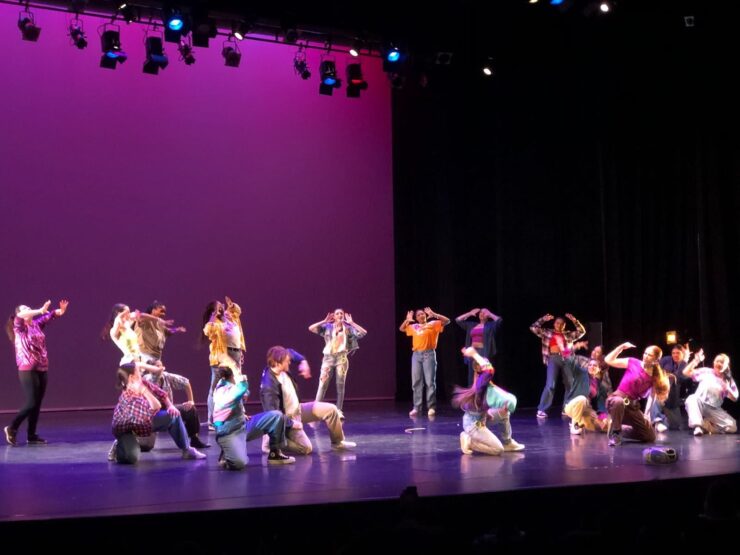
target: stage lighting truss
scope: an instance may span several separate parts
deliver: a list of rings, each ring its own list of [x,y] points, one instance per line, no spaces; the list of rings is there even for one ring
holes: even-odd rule
[[[123,51],[120,40],[120,27],[112,23],[103,24],[99,29],[99,33],[101,37],[101,46],[102,54],[100,63],[100,67],[110,69],[115,69],[117,65],[125,62],[127,58],[127,54]]]
[[[332,96],[333,90],[339,88],[341,85],[341,80],[337,77],[336,63],[333,57],[327,54],[321,57],[320,68],[320,81],[319,94],[326,95]]]
[[[346,92],[347,97],[352,98],[357,98],[360,96],[360,92],[367,89],[368,85],[363,76],[361,65],[360,63],[351,63],[347,65],[346,72],[347,81]]]
[[[307,61],[305,49],[302,45],[294,56],[293,65],[295,74],[301,76],[301,79],[306,80],[311,77],[311,73],[308,66]]]
[[[28,41],[36,42],[38,39],[41,31],[40,27],[36,25],[33,13],[27,8],[19,13],[18,26],[22,34],[22,39]]]
[[[152,75],[157,75],[160,69],[165,69],[168,65],[169,61],[164,49],[164,37],[162,33],[152,30],[148,30],[145,34],[145,43],[146,59],[143,66],[143,72]]]
[[[183,61],[186,65],[190,65],[194,64],[196,60],[194,55],[194,51],[191,38],[190,36],[186,37],[183,37],[180,42],[178,47],[178,51],[180,55],[180,61]]]
[[[84,32],[84,28],[82,20],[81,21],[77,15],[75,18],[70,21],[68,27],[68,34],[72,45],[81,50],[86,48],[88,44],[86,33]]]
[[[222,55],[225,61],[225,65],[228,67],[239,67],[242,56],[236,39],[232,34],[223,44],[222,51]]]
[[[129,24],[138,19],[138,15],[137,10],[132,4],[125,2],[119,1],[117,4],[117,11],[121,18],[128,24]]]

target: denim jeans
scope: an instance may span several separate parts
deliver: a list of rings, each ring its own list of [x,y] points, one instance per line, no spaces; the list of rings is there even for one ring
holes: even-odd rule
[[[422,410],[423,392],[426,385],[426,397],[427,409],[436,408],[436,377],[437,363],[435,350],[428,350],[424,351],[414,351],[412,355],[411,368],[412,380],[413,402],[414,408],[419,411]]]
[[[348,363],[347,352],[325,355],[323,356],[318,388],[315,401],[320,402],[323,400],[326,393],[333,374],[336,370],[336,381],[337,401],[336,405],[339,410],[342,410],[343,403],[345,392],[345,385],[348,368]]]
[[[221,458],[226,461],[227,468],[231,470],[239,470],[244,468],[248,461],[246,442],[257,438],[261,438],[264,434],[268,434],[270,438],[270,450],[279,449],[285,442],[285,417],[280,411],[274,410],[256,414],[249,419],[245,425],[228,434],[222,435],[217,435],[217,442],[221,448]]]
[[[540,402],[538,408],[539,411],[547,411],[552,404],[558,375],[562,372],[562,377],[566,393],[571,389],[573,380],[572,367],[566,364],[566,360],[559,354],[550,354],[548,361],[547,368],[546,383],[541,395]]]

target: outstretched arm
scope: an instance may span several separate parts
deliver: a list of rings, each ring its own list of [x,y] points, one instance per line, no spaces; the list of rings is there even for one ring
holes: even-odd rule
[[[635,348],[634,344],[626,342],[617,347],[612,351],[605,356],[604,362],[610,366],[616,368],[626,368],[628,364],[628,358],[618,358],[621,353],[625,350],[629,348]]]
[[[31,309],[19,311],[16,315],[16,317],[23,319],[40,315],[47,313],[51,302],[50,300],[47,300],[41,308],[37,309]]]
[[[543,324],[554,319],[554,315],[547,313],[533,323],[530,327],[530,331],[539,337],[543,337],[545,335],[545,331],[542,327]]]
[[[477,315],[481,310],[480,308],[475,308],[455,318],[455,321],[459,323],[467,319]]]

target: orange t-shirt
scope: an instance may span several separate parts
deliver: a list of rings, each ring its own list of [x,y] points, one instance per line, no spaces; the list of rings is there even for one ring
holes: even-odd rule
[[[406,327],[406,335],[412,337],[412,351],[423,351],[436,349],[438,337],[443,330],[443,326],[441,320],[434,320],[423,325],[417,324],[413,324]]]

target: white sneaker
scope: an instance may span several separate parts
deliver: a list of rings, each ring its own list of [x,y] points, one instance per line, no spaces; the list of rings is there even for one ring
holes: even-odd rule
[[[668,427],[664,424],[662,422],[658,422],[655,426],[656,432],[661,433],[668,431]]]
[[[571,435],[581,435],[583,431],[583,428],[582,428],[576,423],[572,421],[571,422],[569,426]]]
[[[693,436],[700,436],[704,434],[704,433],[701,427],[698,426],[694,428]]]
[[[336,443],[332,443],[331,445],[332,449],[337,450],[343,450],[352,449],[356,447],[358,445],[354,442],[349,441],[345,440],[340,441],[342,442]]]
[[[512,438],[511,438],[509,442],[505,444],[504,445],[504,451],[510,452],[513,451],[520,451],[525,449],[525,445],[519,443]]]
[[[107,457],[108,461],[115,462],[116,462],[117,440],[114,440],[114,441],[108,453]]]
[[[536,414],[536,417],[541,419],[542,418],[547,418],[548,416],[546,412],[538,410]]]
[[[206,455],[193,447],[189,447],[188,449],[183,450],[182,454],[182,458],[190,460],[201,459],[205,459]]]
[[[460,447],[463,454],[469,454],[467,455],[473,454],[471,447],[471,439],[468,433],[464,432],[460,432]]]
[[[415,408],[413,408],[409,413],[409,417],[416,417],[418,414],[418,410]]]
[[[266,434],[262,436],[262,442],[261,449],[263,453],[268,454],[270,453],[269,438],[270,437]]]
[[[428,411],[428,415],[429,417],[433,417],[436,415],[436,411],[434,408],[430,408]]]

